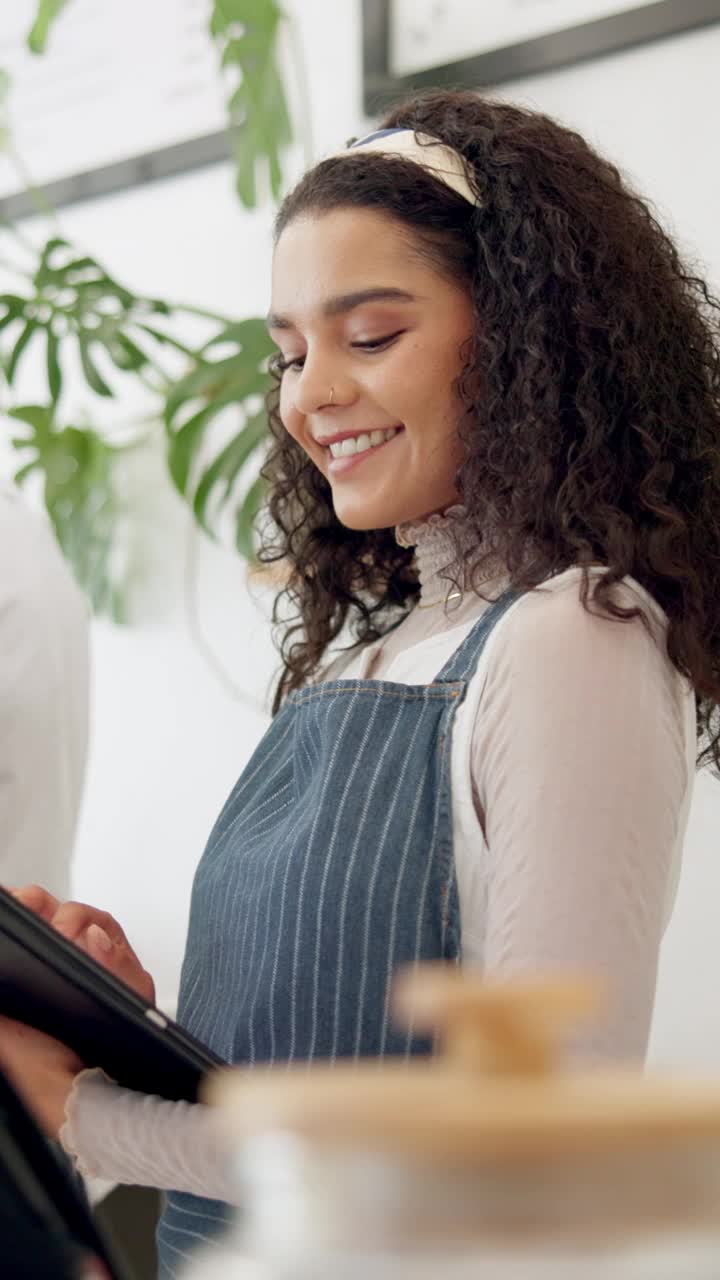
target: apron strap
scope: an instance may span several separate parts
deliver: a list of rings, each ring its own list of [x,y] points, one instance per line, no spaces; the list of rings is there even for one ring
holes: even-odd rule
[[[460,681],[467,680],[477,665],[488,638],[494,627],[513,604],[523,593],[514,589],[508,589],[494,602],[489,607],[472,627],[462,644],[453,653],[436,676],[434,682]]]

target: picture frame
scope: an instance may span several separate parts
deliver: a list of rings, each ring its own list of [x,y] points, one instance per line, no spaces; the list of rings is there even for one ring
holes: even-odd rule
[[[720,0],[655,0],[640,5],[629,3],[626,9],[607,16],[474,54],[406,75],[395,75],[391,60],[391,37],[394,0],[362,0],[364,110],[371,118],[410,92],[423,88],[448,86],[480,88],[563,67],[720,21]]]

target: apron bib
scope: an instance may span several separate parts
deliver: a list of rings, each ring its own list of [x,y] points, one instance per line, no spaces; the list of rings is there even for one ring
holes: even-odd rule
[[[454,869],[450,769],[453,720],[492,628],[518,596],[508,591],[486,610],[431,684],[414,686],[379,680],[333,680],[291,693],[255,751],[219,816],[195,875],[177,1021],[228,1062],[245,1064],[429,1053],[431,1043],[393,1025],[389,1007],[389,985],[397,967],[438,959],[459,963],[461,952],[459,909]],[[162,1277],[173,1277],[196,1246],[216,1235],[227,1215],[226,1205],[185,1193],[171,1192],[157,1232]]]

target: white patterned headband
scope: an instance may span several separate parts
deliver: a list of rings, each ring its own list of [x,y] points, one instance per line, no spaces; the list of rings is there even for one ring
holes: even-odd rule
[[[332,158],[353,155],[359,152],[374,152],[382,154],[395,154],[418,164],[428,172],[445,183],[472,204],[477,205],[479,201],[469,182],[466,162],[457,151],[429,135],[406,128],[390,128],[376,131],[352,143],[348,148],[336,153]]]

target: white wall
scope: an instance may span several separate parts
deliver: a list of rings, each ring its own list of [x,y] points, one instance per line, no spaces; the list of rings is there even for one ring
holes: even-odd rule
[[[76,895],[108,907],[120,918],[157,980],[161,1001],[173,1002],[182,950],[191,876],[214,816],[268,722],[260,706],[275,661],[269,638],[267,595],[253,604],[239,560],[188,530],[188,517],[151,456],[137,478],[147,493],[141,543],[147,561],[143,581],[135,596],[135,623],[125,631],[100,622],[95,625],[93,745],[75,869]],[[629,172],[660,209],[684,245],[701,255],[717,286],[720,281],[720,181],[710,145],[719,121],[716,69],[720,64],[720,26],[503,88],[504,97],[525,100],[579,128]],[[62,224],[119,278],[140,289],[238,315],[260,313],[267,305],[270,214],[244,215],[233,196],[230,167],[220,166],[62,211]],[[656,1059],[720,1064],[720,1021],[715,976],[720,967],[720,944],[715,941],[715,904],[720,898],[720,783],[699,779],[676,912],[665,943],[653,1042]],[[362,128],[359,7],[355,0],[286,0],[285,8],[296,15],[307,64],[317,155],[325,153]],[[228,695],[192,643],[183,613],[184,563],[190,540],[196,553],[200,612],[205,633],[238,687],[255,700],[257,710]]]

